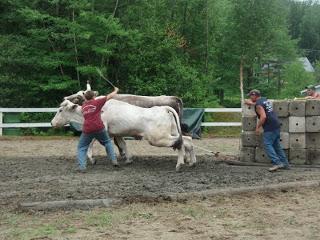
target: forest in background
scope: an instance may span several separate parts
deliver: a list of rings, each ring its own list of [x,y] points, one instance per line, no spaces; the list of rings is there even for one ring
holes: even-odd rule
[[[239,77],[242,68],[245,92],[252,88],[258,88],[269,98],[290,98],[299,95],[301,90],[308,84],[320,83],[320,3],[315,1],[271,0],[105,0],[0,0],[0,7],[0,107],[55,107],[60,103],[63,97],[84,88],[87,80],[91,81],[93,88],[102,94],[112,90],[97,72],[97,68],[124,93],[147,95],[176,95],[182,97],[186,107],[213,107],[218,106],[235,107],[240,105]],[[315,69],[314,73],[307,73],[297,58],[308,57]]]

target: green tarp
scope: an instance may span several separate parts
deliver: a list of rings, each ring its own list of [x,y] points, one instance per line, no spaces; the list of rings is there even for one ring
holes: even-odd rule
[[[201,108],[184,108],[183,110],[183,114],[182,123],[187,125],[187,128],[188,132],[192,134],[192,138],[194,138],[199,139],[201,136],[201,124],[203,120],[205,111]]]
[[[204,109],[196,108],[186,108],[183,110],[183,114],[182,123],[186,125],[187,131],[191,134],[193,138],[195,138],[199,139],[201,136],[201,123],[203,119],[204,115]],[[82,128],[82,125],[78,123],[72,122],[70,124],[71,129],[76,132],[81,132]]]

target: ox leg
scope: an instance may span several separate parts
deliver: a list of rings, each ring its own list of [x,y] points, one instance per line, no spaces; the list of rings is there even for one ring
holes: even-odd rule
[[[90,144],[87,152],[87,156],[89,160],[91,163],[91,164],[95,165],[96,163],[96,161],[93,157],[93,145],[95,141],[95,139],[93,139]]]
[[[192,138],[188,136],[183,136],[183,140],[186,153],[190,156],[190,159],[189,166],[193,166],[196,162],[196,156],[194,150],[193,144],[192,142]]]
[[[114,137],[114,142],[118,149],[121,159],[125,159],[126,158],[126,154],[123,148],[123,145],[120,143],[122,138],[120,137]]]
[[[178,158],[176,166],[176,170],[177,172],[180,171],[181,167],[184,163],[184,158],[185,152],[183,144],[182,146],[179,150],[178,148]]]
[[[130,154],[129,154],[127,146],[125,141],[124,138],[120,137],[115,137],[115,142],[117,142],[116,144],[118,147],[121,157],[125,157],[125,163],[128,164],[132,163],[132,159]]]
[[[178,139],[177,137],[174,137],[170,135],[169,136],[163,137],[157,139],[153,138],[146,138],[150,144],[151,145],[161,147],[171,147],[175,144]],[[184,163],[184,161],[185,149],[183,143],[180,148],[178,150],[178,159],[176,167],[176,171],[179,171],[181,167]]]

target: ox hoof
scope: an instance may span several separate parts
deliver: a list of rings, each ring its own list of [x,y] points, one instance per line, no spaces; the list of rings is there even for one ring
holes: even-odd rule
[[[181,166],[184,164],[179,164],[177,165],[176,166],[176,172],[179,172],[181,170]]]
[[[90,161],[92,165],[96,165],[96,160],[94,158],[90,158],[89,161]]]
[[[120,167],[119,166],[119,163],[117,162],[112,162],[112,165],[116,168]]]
[[[190,162],[189,165],[189,167],[195,167],[196,165],[196,163],[192,162]]]

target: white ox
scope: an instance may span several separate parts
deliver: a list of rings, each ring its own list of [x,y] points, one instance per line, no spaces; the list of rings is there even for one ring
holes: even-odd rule
[[[144,108],[136,106],[123,102],[117,100],[111,99],[103,106],[101,117],[110,135],[115,138],[119,146],[123,150],[126,157],[126,163],[132,162],[123,137],[128,136],[141,137],[147,140],[151,145],[161,147],[172,147],[178,150],[178,159],[176,169],[178,171],[184,163],[184,156],[187,151],[190,158],[189,165],[195,164],[196,160],[191,137],[186,136],[182,136],[181,131],[179,117],[173,108],[166,106],[157,106],[150,108]],[[53,127],[60,127],[65,125],[71,121],[77,122],[83,125],[83,118],[80,106],[68,100],[64,100],[61,104],[59,109],[51,123]],[[92,160],[92,144],[88,151],[90,160]]]
[[[166,95],[158,96],[146,96],[126,94],[118,94],[113,97],[113,99],[128,103],[137,106],[145,108],[150,108],[156,106],[169,106],[173,108],[177,113],[179,116],[180,123],[181,123],[183,111],[183,103],[181,98],[174,96],[164,96]],[[85,101],[84,94],[87,90],[92,90],[89,84],[87,84],[87,89],[86,91],[81,90],[76,93],[71,95],[64,98],[65,100],[69,100],[74,103],[81,105]],[[98,96],[98,92],[94,91],[96,96]]]

